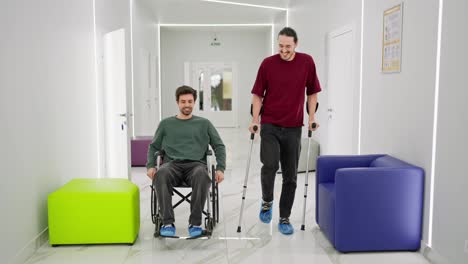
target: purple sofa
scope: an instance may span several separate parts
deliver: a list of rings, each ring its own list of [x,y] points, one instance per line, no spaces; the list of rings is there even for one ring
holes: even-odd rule
[[[136,137],[131,140],[131,163],[133,167],[139,167],[144,166],[146,165],[148,148],[149,148],[149,145],[152,141],[153,136],[138,136],[140,137]]]
[[[383,251],[406,250],[417,251],[420,247],[424,193],[424,172],[422,168],[412,165],[388,155],[363,155],[359,156],[320,156],[317,161],[316,182],[316,221],[322,231],[337,250],[342,252],[359,251]]]

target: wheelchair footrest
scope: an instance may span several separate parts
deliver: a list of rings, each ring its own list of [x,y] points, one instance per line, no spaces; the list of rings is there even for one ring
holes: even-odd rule
[[[202,234],[201,234],[197,236],[190,237],[174,236],[160,236],[160,238],[170,238],[175,239],[190,240],[202,238],[210,238],[212,234],[212,232],[204,230],[203,230]]]

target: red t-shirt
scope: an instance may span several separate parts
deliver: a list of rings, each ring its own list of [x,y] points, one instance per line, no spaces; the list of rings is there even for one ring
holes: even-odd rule
[[[283,127],[299,127],[303,125],[303,111],[305,99],[305,92],[309,95],[322,91],[320,85],[316,72],[315,64],[311,56],[304,53],[296,52],[294,59],[291,61],[284,61],[278,54],[265,58],[260,66],[254,86],[251,92],[263,98],[263,112],[261,116],[261,124],[267,123],[277,125]]]

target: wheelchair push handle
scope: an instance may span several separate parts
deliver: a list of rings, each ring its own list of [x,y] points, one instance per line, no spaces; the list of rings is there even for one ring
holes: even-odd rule
[[[163,158],[165,154],[165,150],[163,149],[161,149],[161,150],[154,153],[154,155],[156,158],[156,167],[158,170],[162,162]]]
[[[155,157],[160,156],[164,156],[165,154],[165,150],[163,149],[160,150],[155,152],[154,155]]]
[[[250,138],[252,141],[254,139],[255,135],[255,133],[251,133]],[[255,126],[254,124],[253,129],[255,132],[258,130],[258,126],[256,125]]]

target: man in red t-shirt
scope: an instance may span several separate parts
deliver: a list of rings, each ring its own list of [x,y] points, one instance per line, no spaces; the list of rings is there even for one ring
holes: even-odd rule
[[[251,133],[255,133],[253,126],[259,124],[260,111],[262,107],[260,132],[261,138],[261,161],[263,165],[261,170],[262,202],[259,216],[261,221],[265,223],[271,223],[275,175],[279,168],[279,161],[281,164],[283,179],[281,196],[279,205],[280,217],[278,227],[280,232],[284,234],[292,234],[295,230],[290,223],[289,218],[294,201],[297,177],[297,169],[301,146],[301,134],[303,123],[303,110],[306,93],[309,110],[308,128],[315,131],[318,127],[318,123],[315,129],[311,129],[311,123],[316,123],[314,115],[317,101],[317,93],[321,91],[316,72],[315,64],[311,56],[304,53],[294,52],[297,45],[297,34],[292,28],[286,27],[281,30],[278,35],[279,54],[268,57],[261,63],[252,92],[253,118],[249,128]]]

